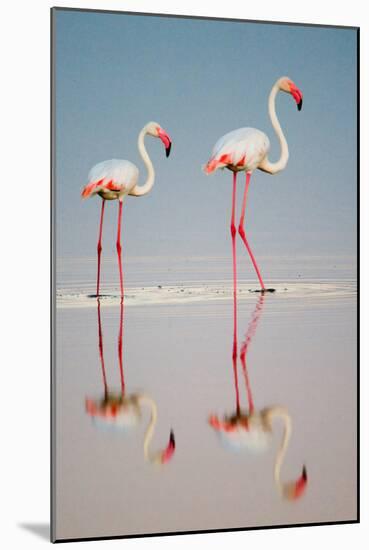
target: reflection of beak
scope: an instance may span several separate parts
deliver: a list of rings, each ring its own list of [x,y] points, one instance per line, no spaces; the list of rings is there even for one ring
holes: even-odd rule
[[[296,482],[286,485],[284,493],[286,498],[291,501],[296,500],[303,496],[305,492],[307,486],[308,480],[306,467],[304,465],[303,468],[302,473],[300,477]]]
[[[167,448],[163,451],[161,459],[162,464],[169,462],[173,456],[175,451],[175,439],[173,430],[171,430],[170,435],[169,442]]]
[[[162,141],[164,145],[166,152],[166,157],[170,157],[169,156],[171,149],[171,144],[172,146],[171,140],[168,134],[162,129],[161,128],[158,132],[158,136]]]
[[[307,472],[305,465],[303,467],[302,473],[300,477],[296,483],[295,490],[295,498],[299,498],[305,491],[307,484],[308,481]]]

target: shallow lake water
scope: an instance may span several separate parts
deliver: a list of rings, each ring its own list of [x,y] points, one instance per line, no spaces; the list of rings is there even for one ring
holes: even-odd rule
[[[127,297],[122,307],[112,283],[117,274],[113,269],[111,280],[105,270],[105,296],[99,302],[87,296],[93,292],[94,262],[84,262],[84,271],[64,264],[59,270],[57,290],[55,503],[57,539],[190,531],[352,520],[356,519],[357,372],[356,355],[356,294],[354,272],[347,267],[326,269],[322,278],[319,269],[288,275],[280,269],[272,285],[278,291],[262,296],[254,292],[255,282],[240,281],[237,305],[237,361],[235,370],[233,299],[229,271],[202,268],[184,275],[177,284],[178,276],[142,269],[141,279],[130,265],[126,269]],[[284,435],[283,417],[274,420],[267,444],[233,445],[208,420],[262,409],[282,406],[293,426],[280,472],[281,486],[275,481],[274,466]],[[101,404],[112,393],[116,397],[145,396],[137,411],[133,405],[120,424],[93,415],[90,403]],[[300,498],[286,499],[279,488],[287,481],[297,481],[305,464],[308,479]],[[154,424],[149,449],[143,449],[149,423]],[[156,452],[167,448],[166,459],[155,463]],[[172,429],[176,448],[168,441]],[[153,408],[158,412],[153,422]]]

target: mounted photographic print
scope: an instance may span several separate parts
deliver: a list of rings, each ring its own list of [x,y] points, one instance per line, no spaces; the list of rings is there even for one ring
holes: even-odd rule
[[[52,13],[52,541],[62,541],[358,522],[357,208],[358,200],[358,28],[53,8]]]

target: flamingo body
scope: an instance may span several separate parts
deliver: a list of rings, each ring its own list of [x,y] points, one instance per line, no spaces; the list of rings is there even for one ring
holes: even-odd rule
[[[215,171],[219,168],[227,168],[235,172],[242,171],[253,172],[267,155],[270,148],[270,141],[266,134],[258,129],[245,127],[237,129],[226,134],[217,141],[213,149],[210,159],[205,167],[205,172],[209,174]]]
[[[244,226],[247,197],[251,175],[257,168],[272,175],[278,173],[286,167],[289,156],[288,145],[276,114],[275,105],[276,95],[281,91],[290,94],[296,102],[298,110],[301,110],[303,99],[302,93],[292,80],[287,77],[281,77],[274,84],[269,95],[268,108],[272,125],[280,142],[281,153],[278,161],[272,163],[268,157],[270,142],[265,133],[255,128],[240,128],[230,132],[223,136],[216,142],[209,160],[204,167],[205,174],[211,174],[219,168],[227,168],[233,172],[232,208],[231,223],[233,270],[234,295],[237,291],[236,256],[236,246],[235,239],[237,230],[235,222],[236,210],[237,175],[238,171],[246,171],[245,189],[242,204],[242,208],[238,231],[252,262],[258,278],[261,292],[274,292],[276,289],[266,289],[258,266],[248,241]]]
[[[81,194],[83,198],[99,195],[102,199],[98,241],[97,248],[98,258],[96,296],[99,297],[100,285],[100,265],[102,246],[102,233],[105,204],[105,200],[119,200],[117,238],[116,244],[117,250],[120,281],[120,289],[121,297],[124,298],[122,264],[121,253],[122,249],[121,242],[121,230],[122,210],[123,200],[126,195],[139,196],[143,196],[150,192],[154,184],[155,176],[155,171],[144,144],[144,139],[146,135],[158,138],[162,141],[165,147],[166,156],[169,156],[171,148],[171,139],[165,130],[157,122],[148,122],[138,135],[138,149],[147,170],[147,175],[146,182],[142,185],[138,185],[138,177],[139,173],[138,169],[134,164],[127,160],[115,159],[106,160],[95,165],[90,171],[88,177],[88,182],[83,188]]]
[[[122,199],[125,195],[129,194],[136,185],[138,181],[139,170],[133,163],[127,160],[117,159],[110,159],[96,164],[90,171],[88,177],[88,182],[82,192],[82,196],[86,198],[97,194],[107,200]]]

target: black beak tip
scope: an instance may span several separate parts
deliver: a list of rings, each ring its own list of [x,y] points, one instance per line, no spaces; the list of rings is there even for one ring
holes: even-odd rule
[[[307,472],[305,464],[303,467],[302,476],[303,480],[306,481],[307,481]]]
[[[175,439],[173,430],[171,430],[170,433],[170,438],[169,440],[170,444],[174,446],[175,448]]]
[[[302,99],[302,97],[297,105],[298,111],[301,111],[303,101]]]
[[[166,157],[168,158],[170,154],[172,143],[170,142],[168,147],[165,149],[166,153]]]

